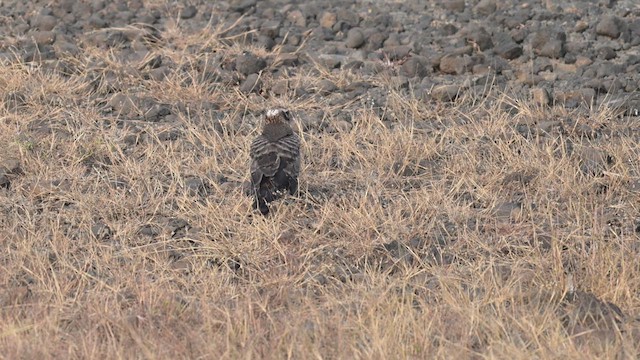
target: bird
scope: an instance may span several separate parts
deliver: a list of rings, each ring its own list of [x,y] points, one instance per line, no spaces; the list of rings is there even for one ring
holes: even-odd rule
[[[254,198],[253,207],[258,209],[262,215],[269,215],[269,203],[279,198],[286,192],[293,195],[297,192],[300,167],[300,138],[291,128],[292,117],[291,112],[285,109],[279,108],[267,110],[264,115],[264,121],[261,134],[253,139],[250,146],[250,156],[251,160],[250,173],[251,192]]]

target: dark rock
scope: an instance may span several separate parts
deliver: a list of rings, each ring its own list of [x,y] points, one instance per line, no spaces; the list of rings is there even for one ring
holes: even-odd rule
[[[513,42],[506,41],[500,44],[493,49],[499,56],[508,60],[512,60],[518,58],[523,54],[523,50],[521,46]]]
[[[563,31],[542,30],[535,33],[531,42],[533,52],[537,55],[553,58],[560,58],[564,56],[566,51],[565,49],[566,35]]]
[[[257,3],[257,0],[236,0],[230,3],[230,9],[237,12],[243,13],[247,12],[250,8],[255,7]]]
[[[549,94],[547,90],[543,88],[535,88],[531,90],[531,95],[535,103],[540,106],[548,106],[550,103],[550,98]]]
[[[522,204],[517,202],[503,202],[496,204],[492,210],[493,217],[498,220],[507,220],[515,216],[522,208]]]
[[[439,67],[442,72],[446,74],[454,74],[458,75],[463,74],[469,70],[470,70],[473,64],[471,58],[464,56],[453,56],[445,55],[440,61]]]
[[[163,141],[174,141],[181,137],[182,136],[182,132],[180,130],[176,129],[171,129],[173,130],[168,130],[162,131],[157,134],[158,140]]]
[[[640,94],[632,94],[610,99],[603,103],[602,105],[613,110],[616,115],[633,116],[640,116]]]
[[[319,62],[326,67],[330,69],[339,68],[344,61],[345,63],[348,59],[348,57],[344,55],[328,54],[320,54],[318,58]]]
[[[130,116],[134,115],[137,111],[137,104],[136,106],[137,99],[131,96],[126,95],[121,93],[117,93],[108,101],[107,105],[112,108],[112,111],[119,115],[126,116]]]
[[[140,227],[138,231],[139,234],[151,237],[155,237],[156,236],[160,233],[160,229],[158,226],[150,224],[145,224]]]
[[[593,147],[588,146],[581,149],[577,153],[577,154],[580,165],[580,169],[583,174],[593,176],[600,176],[608,169],[609,165],[613,163],[613,158],[604,151]]]
[[[409,55],[411,51],[411,47],[406,45],[394,45],[392,46],[385,46],[384,52],[388,59],[392,61],[400,60],[405,58]]]
[[[442,3],[445,9],[446,9],[453,12],[463,12],[465,9],[465,0],[447,0]]]
[[[186,219],[178,218],[170,218],[166,224],[166,228],[169,232],[171,237],[181,237],[185,231],[191,227]]]
[[[4,160],[0,166],[0,168],[4,170],[6,174],[13,175],[24,175],[24,172],[21,166],[21,162],[17,159],[13,158],[9,158]]]
[[[172,112],[168,106],[160,104],[154,104],[151,108],[144,112],[144,120],[152,122],[157,122],[161,120]]]
[[[53,45],[55,53],[59,55],[76,55],[81,52],[80,51],[79,47],[75,44],[71,42],[68,42],[64,40],[60,40],[58,37]]]
[[[103,17],[96,13],[91,16],[88,21],[90,28],[95,29],[102,29],[108,27],[109,23]]]
[[[267,20],[269,21],[265,21],[260,27],[260,30],[261,34],[269,38],[269,39],[273,39],[277,37],[279,35],[281,27],[281,22],[278,20]]]
[[[562,104],[569,108],[574,108],[580,105],[585,105],[590,106],[595,99],[596,94],[594,89],[588,88],[583,88],[583,89],[568,91],[557,91],[555,95],[555,102]]]
[[[27,103],[27,99],[24,93],[12,91],[14,92],[9,92],[4,96],[3,103],[6,109],[11,112],[16,112],[24,108]]]
[[[318,93],[325,96],[330,94],[336,91],[337,90],[337,86],[331,81],[327,79],[322,79],[318,84]]]
[[[353,28],[348,31],[346,40],[345,41],[345,46],[349,47],[350,48],[358,48],[362,46],[365,42],[365,38],[363,33],[361,29],[357,28]]]
[[[602,46],[604,47],[600,47],[597,51],[598,57],[605,60],[610,60],[616,57],[616,51],[612,48],[608,46]]]
[[[289,81],[285,79],[275,81],[271,85],[269,90],[274,94],[277,95],[284,95],[288,93],[289,91]]]
[[[368,36],[367,40],[366,49],[369,50],[376,50],[382,48],[385,40],[387,39],[387,35],[381,32],[377,31],[375,31]]]
[[[494,45],[490,35],[484,27],[473,24],[464,28],[461,33],[463,34],[467,42],[475,46],[481,51],[483,51],[492,48]]]
[[[307,26],[307,22],[305,17],[301,11],[297,9],[288,12],[286,16],[287,20],[288,20],[293,24],[297,26],[302,28],[306,28]]]
[[[360,81],[354,81],[356,82],[351,82],[344,87],[344,91],[347,92],[355,92],[362,93],[373,86],[369,83]]]
[[[611,38],[618,38],[622,31],[623,25],[624,27],[623,21],[619,18],[613,15],[605,15],[601,19],[596,26],[596,34],[601,35],[607,36]]]
[[[478,14],[483,16],[487,16],[493,14],[496,10],[497,9],[496,2],[495,0],[482,0],[474,7],[474,11]]]
[[[105,40],[104,39],[104,44],[108,47],[118,47],[123,45],[129,42],[129,40],[123,31],[112,31],[110,32],[109,32]]]
[[[91,232],[94,237],[95,238],[102,241],[110,239],[112,235],[112,231],[108,225],[107,225],[102,222],[96,222],[91,228]]]
[[[436,100],[445,102],[452,101],[456,99],[460,93],[462,89],[459,85],[441,85],[433,88],[431,92],[431,97]]]
[[[337,20],[337,16],[335,13],[324,11],[321,15],[319,21],[321,27],[325,28],[330,29],[336,24]]]
[[[401,74],[411,78],[415,77],[419,77],[421,78],[427,76],[429,72],[429,68],[427,67],[428,61],[424,57],[418,56],[412,56],[403,63],[401,67]]]
[[[189,196],[205,196],[209,194],[211,189],[209,182],[200,178],[192,177],[185,180],[185,188]]]
[[[261,80],[259,75],[254,73],[249,75],[248,75],[246,79],[244,80],[240,86],[240,91],[246,94],[253,92],[258,92],[261,90],[262,86],[262,80]]]
[[[266,66],[266,61],[250,52],[245,52],[237,57],[235,61],[235,66],[238,71],[244,75],[255,74],[263,70]]]
[[[187,5],[180,13],[180,18],[183,19],[190,19],[194,17],[197,13],[197,9],[196,7],[192,5]]]
[[[38,45],[48,45],[53,44],[56,38],[56,33],[52,31],[36,31],[31,34],[32,37],[34,42]]]
[[[54,16],[48,15],[41,15],[32,17],[30,21],[31,27],[37,29],[41,31],[49,31],[53,30],[56,25],[57,25],[58,21]]]
[[[166,66],[160,66],[160,67],[150,70],[148,73],[149,78],[156,81],[161,81],[165,79],[168,75],[172,73],[172,71],[170,67]]]

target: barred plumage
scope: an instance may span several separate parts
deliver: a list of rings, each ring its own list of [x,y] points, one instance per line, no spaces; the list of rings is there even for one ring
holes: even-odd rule
[[[250,148],[251,166],[251,182],[254,199],[254,205],[264,215],[268,214],[269,210],[268,204],[276,199],[286,190],[293,195],[297,190],[300,165],[299,153],[300,139],[293,131],[290,125],[291,115],[286,109],[275,109],[266,111],[265,121],[262,133],[253,140]]]

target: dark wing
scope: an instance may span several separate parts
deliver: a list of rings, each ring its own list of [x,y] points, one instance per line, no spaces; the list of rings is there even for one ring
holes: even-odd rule
[[[293,134],[284,137],[272,143],[262,135],[255,138],[252,143],[250,148],[251,166],[251,176],[252,184],[256,189],[266,179],[278,178],[284,175],[288,178],[297,180],[300,167],[299,151],[300,141],[297,135]]]

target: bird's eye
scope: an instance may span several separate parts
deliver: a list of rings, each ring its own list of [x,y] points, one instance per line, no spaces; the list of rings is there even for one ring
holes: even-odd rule
[[[292,120],[291,119],[291,114],[288,110],[284,110],[283,113],[284,118],[288,121]]]

